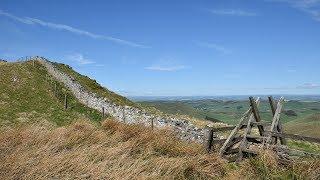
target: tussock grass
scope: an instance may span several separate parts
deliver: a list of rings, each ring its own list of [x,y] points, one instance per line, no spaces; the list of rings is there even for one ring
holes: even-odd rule
[[[11,129],[6,129],[0,133],[0,179],[45,179],[50,178],[69,179],[78,178],[82,179],[89,178],[96,179],[100,178],[107,179],[204,179],[211,179],[217,177],[222,177],[225,172],[224,161],[214,156],[205,154],[202,147],[197,144],[182,142],[170,135],[170,132],[163,130],[157,130],[153,131],[139,125],[124,125],[120,123],[109,120],[102,123],[101,127],[97,127],[90,123],[85,121],[76,122],[66,127],[54,127],[47,125],[33,125]]]
[[[280,165],[272,152],[267,151],[256,158],[245,160],[239,165],[228,163],[214,154],[207,155],[203,147],[199,144],[183,142],[175,138],[171,132],[166,130],[155,130],[139,125],[127,125],[111,120],[105,120],[99,126],[88,121],[79,121],[63,127],[57,127],[48,122],[12,128],[8,127],[0,131],[0,179],[50,179],[54,178],[61,179],[319,179],[320,169],[320,159],[302,159],[287,166]]]
[[[227,177],[230,179],[243,179],[244,177],[247,179],[320,179],[320,159],[299,159],[289,164],[285,165],[279,165],[279,161],[273,151],[265,151],[255,158],[248,159],[242,162],[235,170],[230,172]]]

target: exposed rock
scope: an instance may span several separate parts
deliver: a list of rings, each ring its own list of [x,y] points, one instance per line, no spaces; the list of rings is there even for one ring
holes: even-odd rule
[[[297,116],[297,113],[293,110],[284,110],[284,114],[288,116]]]
[[[237,110],[239,110],[243,108],[243,106],[237,106]]]

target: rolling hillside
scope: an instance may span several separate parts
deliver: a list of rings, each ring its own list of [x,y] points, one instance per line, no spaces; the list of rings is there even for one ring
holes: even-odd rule
[[[286,132],[291,133],[309,136],[314,137],[320,137],[320,115],[318,112],[317,114],[313,114],[308,116],[304,118],[298,119],[297,120],[286,123],[284,127]]]
[[[57,125],[63,125],[68,124],[76,119],[89,119],[95,121],[100,121],[102,118],[101,113],[85,106],[78,102],[64,86],[50,77],[44,67],[37,63],[33,64],[32,62],[17,62],[13,63],[0,63],[0,105],[0,125],[12,125],[22,123],[34,122],[46,120],[52,122]],[[67,110],[64,109],[64,93],[68,93],[69,106]],[[54,83],[56,87],[56,93],[54,90]]]
[[[217,100],[204,99],[202,100],[190,100],[172,101],[168,100],[156,101],[143,101],[139,103],[145,106],[154,107],[166,113],[177,114],[186,114],[190,116],[196,117],[200,119],[205,119],[206,116],[217,119],[229,124],[236,125],[239,121],[242,115],[249,107],[248,101],[240,100],[227,100],[229,101]],[[302,135],[316,137],[320,138],[320,122],[319,118],[320,108],[320,101],[302,101],[292,100],[284,103],[284,110],[281,116],[281,122],[285,124],[286,129],[285,130],[289,133],[297,133]],[[265,100],[260,103],[259,111],[263,120],[267,121],[272,119],[269,103]]]

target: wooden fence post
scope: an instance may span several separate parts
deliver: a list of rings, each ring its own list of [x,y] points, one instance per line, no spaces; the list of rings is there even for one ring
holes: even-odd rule
[[[54,85],[54,95],[57,96],[57,86],[55,82]]]
[[[151,121],[151,128],[153,131],[154,127],[154,118],[152,116]]]
[[[122,114],[124,124],[125,122],[126,124],[125,113],[125,109],[123,109]]]
[[[211,128],[207,131],[210,131],[208,133],[206,147],[208,153],[210,153],[212,149],[213,141],[213,135],[214,133],[213,128]]]
[[[64,106],[65,104],[65,109],[69,108],[68,107],[67,94],[68,93],[65,93],[64,102],[65,102]]]

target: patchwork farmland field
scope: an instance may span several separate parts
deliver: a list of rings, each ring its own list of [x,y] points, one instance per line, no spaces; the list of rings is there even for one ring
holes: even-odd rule
[[[221,121],[233,125],[237,124],[242,115],[249,107],[249,101],[244,99],[238,100],[224,100],[202,99],[200,100],[151,100],[139,101],[143,106],[154,107],[164,112],[174,114],[183,114],[202,119],[208,118]],[[308,100],[287,100],[284,105],[284,109],[281,116],[281,120],[284,124],[285,129],[287,132],[316,137],[320,137],[320,120],[319,116],[320,112],[320,101],[307,99]],[[272,115],[269,102],[263,97],[259,109],[261,116],[264,121],[271,121]],[[306,130],[305,126],[311,127]]]

